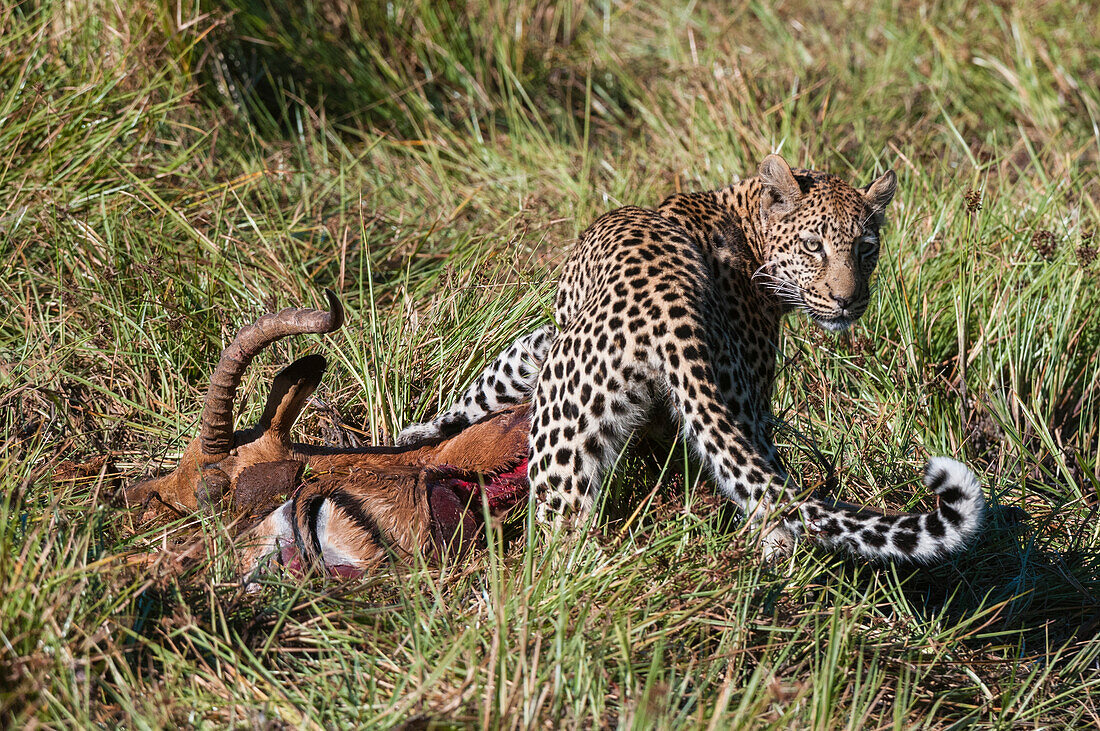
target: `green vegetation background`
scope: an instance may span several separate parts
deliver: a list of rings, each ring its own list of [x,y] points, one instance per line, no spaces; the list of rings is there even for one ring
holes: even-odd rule
[[[1096,724],[1100,657],[1097,550],[1099,265],[1100,17],[1089,2],[602,2],[519,0],[364,2],[41,0],[0,6],[0,611],[0,723],[57,726],[350,726],[875,728],[953,725],[1061,727]],[[541,539],[490,547],[467,568],[391,570],[359,583],[277,581],[247,596],[232,574],[219,521],[204,520],[206,560],[182,574],[142,553],[196,532],[189,522],[141,533],[110,500],[120,485],[168,464],[194,432],[206,377],[235,329],[272,309],[319,302],[323,286],[340,290],[351,320],[337,335],[280,343],[249,371],[243,391],[251,414],[276,368],[310,349],[330,356],[322,409],[306,415],[300,433],[313,440],[339,420],[374,444],[443,406],[506,342],[547,319],[555,268],[579,232],[602,211],[623,204],[653,205],[672,191],[716,188],[744,175],[769,151],[863,184],[888,167],[899,173],[872,312],[839,339],[793,320],[786,335],[777,405],[787,457],[812,485],[826,474],[809,444],[836,464],[843,499],[896,509],[929,507],[916,479],[928,454],[953,454],[978,470],[994,507],[988,531],[966,555],[932,570],[863,566],[802,547],[787,565],[764,567],[752,537],[677,454],[662,479],[634,479],[647,506],[635,522],[605,521],[580,544]]]

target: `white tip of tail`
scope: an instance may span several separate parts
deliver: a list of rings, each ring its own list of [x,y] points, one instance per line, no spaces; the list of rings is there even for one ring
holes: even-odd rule
[[[977,476],[964,464],[949,457],[934,457],[929,459],[924,474],[924,483],[930,490],[951,502],[961,499],[976,501],[984,508],[985,502]],[[956,487],[958,494],[951,489]]]
[[[932,457],[926,467],[923,481],[927,488],[939,497],[939,509],[930,515],[936,515],[944,528],[944,536],[928,535],[935,532],[935,518],[925,518],[925,534],[922,538],[922,544],[929,539],[938,545],[932,550],[928,550],[925,556],[913,556],[917,560],[932,560],[944,557],[961,549],[978,532],[984,521],[986,503],[977,477],[965,464],[947,457]]]

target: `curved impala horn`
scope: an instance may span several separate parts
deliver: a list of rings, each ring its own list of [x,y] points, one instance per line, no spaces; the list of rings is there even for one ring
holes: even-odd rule
[[[210,386],[205,398],[201,424],[201,437],[202,453],[207,456],[224,456],[230,452],[234,432],[233,415],[237,389],[246,368],[255,356],[270,344],[289,335],[309,333],[321,334],[336,331],[344,322],[344,312],[340,301],[330,289],[324,289],[330,311],[302,308],[288,308],[274,314],[265,315],[254,323],[241,329],[232,343],[224,350],[211,378]]]

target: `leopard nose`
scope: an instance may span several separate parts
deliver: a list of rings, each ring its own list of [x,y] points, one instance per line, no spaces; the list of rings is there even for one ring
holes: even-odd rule
[[[830,293],[831,298],[835,301],[839,309],[847,310],[852,301],[851,297],[839,296],[835,294]]]

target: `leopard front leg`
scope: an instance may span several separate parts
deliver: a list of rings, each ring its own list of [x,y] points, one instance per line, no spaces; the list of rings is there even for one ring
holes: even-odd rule
[[[678,366],[668,368],[666,375],[674,409],[681,419],[685,435],[715,479],[721,492],[736,502],[751,523],[758,524],[771,517],[773,521],[762,533],[764,559],[773,560],[790,553],[803,531],[798,507],[801,497],[791,484],[771,438],[766,412],[760,407],[761,395],[744,386],[745,380],[732,373],[731,363],[740,359],[738,348],[727,341],[716,366],[708,356],[709,348],[700,337],[681,341],[671,340],[665,344],[666,364]]]
[[[581,316],[560,334],[544,361],[534,393],[528,468],[537,517],[544,523],[561,523],[561,517],[572,512],[585,513],[593,505],[605,473],[649,414],[657,393],[668,393],[685,434],[717,481],[720,491],[738,503],[752,524],[773,517],[764,534],[764,555],[770,559],[789,552],[800,534],[799,495],[787,483],[768,436],[746,389],[721,389],[711,359],[711,350],[695,333],[705,332],[701,327],[671,333],[655,342],[643,345],[633,333],[614,332],[596,337],[604,347],[592,347],[591,339],[598,318]]]

